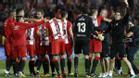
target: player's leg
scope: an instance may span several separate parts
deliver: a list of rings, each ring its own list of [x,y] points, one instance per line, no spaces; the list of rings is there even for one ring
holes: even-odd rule
[[[109,62],[110,58],[111,57],[106,57],[104,58],[106,71],[105,74],[105,76],[108,76],[108,74],[110,66],[109,67],[110,61]]]
[[[131,48],[130,46],[127,53],[127,57],[131,64],[133,68],[133,69],[137,75],[139,73],[139,69],[137,67],[134,62],[134,58],[138,50],[138,48],[136,47],[131,46]]]
[[[60,72],[59,63],[59,55],[53,55],[52,63],[53,61],[53,63],[57,73],[57,77],[60,76]]]
[[[122,45],[119,45],[119,50],[120,54],[119,52],[120,56],[120,58],[121,56],[124,62],[125,62],[128,67],[130,71],[130,77],[134,78],[135,77],[135,73],[130,62],[127,58],[127,55],[125,49],[124,44],[120,44]]]
[[[22,77],[26,77],[23,72],[25,66],[26,58],[27,57],[22,57],[20,60],[19,64],[18,65],[19,76]]]
[[[95,57],[92,63],[91,75],[94,76],[95,76],[96,72],[96,68],[100,60],[100,53],[95,53]]]
[[[79,54],[75,54],[74,61],[74,76],[77,77],[78,77],[78,63],[79,59],[77,58],[79,58]]]
[[[36,75],[34,68],[35,66],[35,52],[34,48],[35,50],[34,45],[27,45],[27,48],[30,58],[28,66],[29,64],[29,70],[31,75]]]
[[[30,57],[29,64],[29,68],[31,76],[32,75],[36,75],[35,68],[34,70],[35,64],[35,58],[34,57]]]
[[[66,76],[65,63],[66,54],[61,54],[60,59],[60,65],[63,78],[67,77]]]
[[[17,64],[16,59],[13,59],[13,68],[14,76],[17,76],[18,72],[17,67],[18,69],[18,62]]]
[[[81,46],[83,45],[80,45],[80,40],[79,43],[77,39],[75,42],[74,49],[75,56],[74,59],[74,77],[78,77],[78,67],[79,55],[81,52]]]
[[[121,59],[118,54],[115,59],[115,70],[117,74],[121,75],[122,73],[121,60]]]
[[[42,54],[37,54],[37,58],[35,64],[37,70],[36,73],[39,77],[40,74],[40,71],[43,60],[42,56],[40,55]]]
[[[36,72],[37,76],[40,76],[40,71],[43,60],[42,55],[43,55],[42,52],[42,48],[41,50],[42,47],[38,44],[34,45],[36,46],[36,55],[37,57],[35,62]]]
[[[109,71],[108,76],[112,77],[113,75],[113,70],[115,63],[115,57],[114,57],[110,59],[110,67]]]
[[[66,44],[66,48],[64,49],[66,49],[67,57],[67,63],[68,71],[68,75],[73,75],[72,71],[71,73],[72,63],[72,45],[70,44]]]
[[[36,38],[35,43],[35,55],[36,55],[35,59],[35,63],[33,64],[35,64],[36,74],[38,76],[40,76],[40,70],[42,63],[41,53],[42,55],[41,51],[40,42],[38,39],[39,38]]]
[[[20,61],[18,65],[19,76],[23,77],[27,77],[23,74],[24,66],[25,68],[26,56],[27,53],[26,52],[26,47],[19,47],[18,50],[20,59],[19,57],[19,59]]]
[[[102,72],[99,77],[107,77],[108,75],[109,70],[109,66],[110,62],[109,61],[109,57],[100,57],[102,58],[100,62],[101,64]]]
[[[94,48],[93,43],[93,39],[90,39],[90,49],[89,60],[90,68],[91,66],[92,61],[94,58],[94,53],[93,55]]]
[[[51,54],[49,54],[50,62],[51,71],[52,73],[52,77],[56,76],[55,75],[55,69],[54,64],[52,58],[53,60],[53,55]]]
[[[110,62],[108,75],[110,77],[114,76],[113,75],[113,70],[115,63],[115,57],[117,54],[117,46],[113,45],[111,46],[110,57]]]
[[[65,64],[66,58],[65,46],[65,42],[66,41],[62,40],[60,42],[60,64],[62,75],[63,78],[67,77],[66,76]]]
[[[52,77],[54,77],[56,73],[55,72],[54,62],[53,64],[52,60],[53,58],[51,45],[50,43],[48,47],[47,45],[46,51],[48,52],[46,52],[49,59],[49,63],[51,64],[49,64],[51,69],[52,75]]]
[[[68,71],[68,75],[73,75],[71,71],[72,67],[72,55],[67,55],[67,63]]]
[[[101,78],[99,77],[103,77],[106,71],[106,66],[104,58],[104,54],[103,53],[105,52],[102,52],[101,55],[100,63],[101,65],[101,69],[102,71],[98,77]]]
[[[43,66],[44,74],[45,76],[49,76],[49,60],[48,55],[45,55],[44,61],[43,62]]]
[[[6,76],[9,76],[10,72],[10,69],[13,64],[13,61],[10,57],[12,56],[6,56],[6,68],[5,72]]]
[[[54,68],[55,68],[57,73],[57,77],[61,76],[60,75],[60,70],[59,66],[60,68],[59,63],[59,59],[60,49],[60,45],[59,40],[55,40],[53,41],[52,42],[52,46],[51,44],[52,48],[52,53],[51,53],[53,58],[52,59],[53,65],[54,63]]]
[[[8,77],[9,76],[10,70],[10,69],[12,65],[11,52],[11,46],[7,39],[5,39],[4,50],[5,48],[6,61],[6,68],[5,73]]]
[[[19,75],[18,74],[18,54],[15,48],[15,46],[12,52],[13,67],[14,75],[15,76]]]
[[[110,50],[109,49],[109,45],[107,40],[104,40],[102,45],[103,45],[102,49],[101,58],[101,63],[100,61],[101,64],[102,72],[99,77],[106,77],[108,75],[109,67],[109,54]]]
[[[89,40],[86,40],[82,42],[82,48],[85,60],[85,68],[86,78],[90,78],[90,62],[89,57],[90,51],[89,53],[90,48],[89,50],[90,46],[89,48],[90,43],[89,45]]]
[[[41,64],[43,64],[44,76],[49,76],[49,57],[47,53],[47,48],[44,44],[44,46],[42,46],[42,50],[43,56],[42,55],[43,59],[43,63]]]
[[[131,64],[127,58],[128,57],[123,57],[123,60],[127,65],[130,71],[131,76],[132,75],[135,75],[135,73],[133,69]]]
[[[89,54],[85,54],[85,67],[86,77],[89,78],[90,76],[90,64],[89,61],[90,63],[89,58]]]
[[[102,51],[102,42],[98,40],[94,39],[93,44],[94,42],[93,47],[94,45],[94,51],[95,57],[92,63],[91,75],[94,76],[96,76],[96,69],[98,62],[99,64],[100,58],[100,54]]]

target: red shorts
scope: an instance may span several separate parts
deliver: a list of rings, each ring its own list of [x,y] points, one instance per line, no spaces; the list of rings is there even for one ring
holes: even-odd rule
[[[26,46],[21,46],[19,47],[14,47],[14,53],[13,51],[14,56],[13,57],[15,58],[22,57],[20,58],[25,57],[27,56],[26,49],[27,49]]]
[[[94,52],[92,53],[102,52],[102,41],[100,41],[96,39],[91,39],[90,42],[90,51],[91,53]]]
[[[40,51],[40,43],[37,39],[35,42],[35,54],[37,55],[41,54],[39,53]]]
[[[49,54],[51,51],[51,46],[47,46],[43,45],[44,46],[39,46],[36,51],[36,55],[38,55]]]
[[[52,50],[51,54],[54,55],[60,54],[64,54],[65,50],[65,43],[64,39],[56,39],[58,40],[54,40],[53,39],[52,44],[51,46]]]
[[[68,55],[72,55],[72,44],[68,43],[69,44],[65,44],[65,50],[67,54]]]
[[[46,53],[49,55],[52,51],[51,45],[47,46],[46,47]]]
[[[8,57],[12,56],[12,48],[11,50],[12,47],[8,40],[6,38],[4,45],[5,51],[5,55]]]
[[[27,45],[27,50],[30,57],[34,57],[35,55],[35,46],[33,45]]]

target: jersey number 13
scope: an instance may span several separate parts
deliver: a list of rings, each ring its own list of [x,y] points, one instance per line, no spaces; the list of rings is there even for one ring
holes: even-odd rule
[[[78,28],[78,32],[83,33],[86,31],[86,23],[82,22],[78,22],[80,23],[77,23]]]

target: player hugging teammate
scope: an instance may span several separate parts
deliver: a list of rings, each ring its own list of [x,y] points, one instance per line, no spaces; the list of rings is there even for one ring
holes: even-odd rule
[[[129,69],[130,78],[134,78],[139,71],[133,61],[136,53],[138,49],[138,27],[133,25],[138,25],[137,23],[133,24],[133,21],[129,23],[129,7],[127,2],[123,2],[119,7],[114,10],[109,12],[106,6],[100,8],[100,9],[93,7],[88,6],[86,3],[82,3],[74,8],[73,15],[74,21],[71,23],[68,19],[69,12],[66,10],[64,5],[56,5],[53,11],[53,16],[51,19],[45,18],[45,14],[43,9],[38,8],[32,18],[30,15],[29,18],[25,17],[24,9],[18,9],[10,11],[10,16],[6,20],[4,24],[4,29],[5,43],[4,48],[5,46],[6,62],[6,71],[5,71],[7,78],[10,73],[10,68],[13,64],[14,73],[15,77],[26,77],[24,71],[25,64],[27,57],[26,59],[27,54],[30,56],[29,61],[29,71],[32,76],[36,76],[37,78],[42,77],[49,77],[52,73],[52,77],[57,78],[68,78],[67,75],[69,76],[74,75],[75,78],[80,78],[79,72],[78,70],[80,54],[83,53],[84,57],[84,61],[83,65],[85,69],[85,78],[99,77],[100,78],[108,78],[106,77],[113,78],[113,70],[115,62],[115,57],[118,56],[118,58],[123,59]],[[102,71],[99,76],[97,75],[96,68],[100,61]],[[127,38],[128,37],[132,38],[132,41],[126,43]],[[72,65],[74,61],[74,73],[72,73]],[[43,68],[43,73],[41,73],[41,65]],[[131,27],[128,27],[127,24],[131,24]],[[67,62],[67,72],[66,69],[66,60]],[[127,44],[128,47],[125,47],[125,44]],[[49,68],[51,68],[51,73],[50,72]],[[74,59],[73,56],[73,51],[74,53]]]

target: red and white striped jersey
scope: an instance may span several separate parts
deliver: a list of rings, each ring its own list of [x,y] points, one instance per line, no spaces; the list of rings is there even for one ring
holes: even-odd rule
[[[49,22],[52,33],[52,37],[55,39],[65,39],[65,34],[64,30],[65,32],[64,25],[64,24],[61,19],[54,18],[49,21]]]

